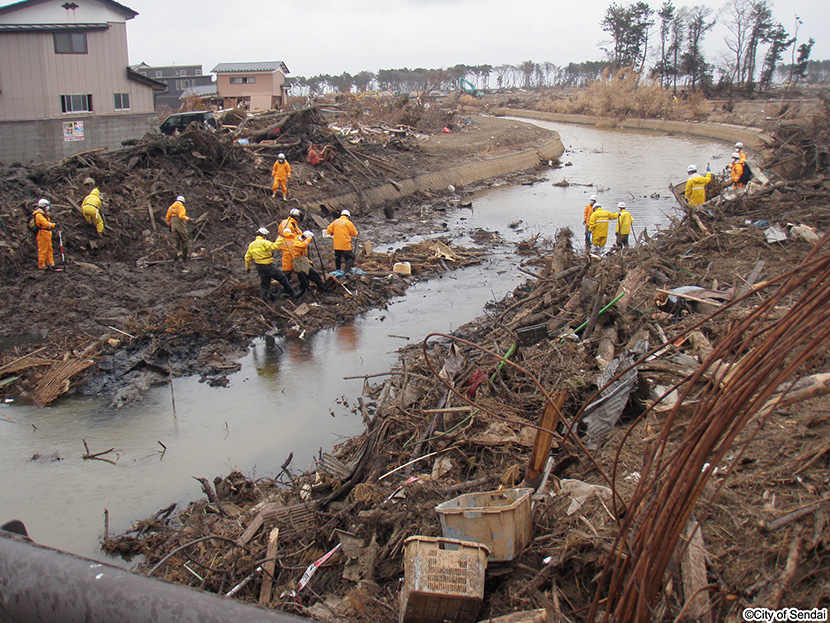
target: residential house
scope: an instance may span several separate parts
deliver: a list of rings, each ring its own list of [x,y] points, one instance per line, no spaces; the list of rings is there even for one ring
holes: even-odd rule
[[[185,89],[181,96],[181,100],[190,99],[195,99],[199,100],[209,108],[216,110],[223,108],[223,99],[219,96],[216,83],[212,82],[210,85],[194,86]]]
[[[155,107],[156,111],[174,112],[180,108],[182,103],[181,99],[184,92],[191,87],[200,87],[213,85],[213,80],[210,74],[203,75],[201,65],[150,66],[145,63],[141,63],[131,68],[142,75],[163,83],[167,85],[167,91],[156,93],[155,98]]]
[[[0,8],[0,160],[6,163],[55,160],[95,148],[119,149],[123,140],[139,138],[158,125],[153,103],[153,92],[166,86],[129,68],[126,23],[138,15],[134,10],[110,0],[24,0]]]
[[[221,63],[211,71],[217,75],[217,91],[223,102],[223,108],[241,107],[251,111],[278,109],[287,103],[287,91],[284,78],[290,72],[282,61],[268,61],[266,62],[231,63]]]

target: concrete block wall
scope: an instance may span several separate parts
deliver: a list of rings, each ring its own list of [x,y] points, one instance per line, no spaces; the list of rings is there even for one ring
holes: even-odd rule
[[[104,147],[110,150],[122,149],[122,141],[130,139],[141,139],[147,132],[158,131],[158,120],[156,114],[141,114],[50,120],[1,122],[0,127],[0,162],[5,164],[20,163],[38,163],[59,160],[81,152]],[[84,140],[64,141],[64,121],[75,121],[84,120]]]

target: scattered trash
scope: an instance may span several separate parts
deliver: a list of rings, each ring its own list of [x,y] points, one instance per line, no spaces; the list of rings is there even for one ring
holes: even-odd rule
[[[411,267],[410,262],[406,261],[407,262],[398,262],[394,263],[393,268],[393,272],[397,274],[407,275],[411,275]]]
[[[606,486],[589,484],[579,480],[571,479],[562,479],[560,483],[560,491],[561,493],[570,495],[572,500],[566,511],[566,515],[571,515],[581,508],[586,501],[594,496],[603,499],[610,499],[612,494],[611,489]]]
[[[342,543],[339,543],[325,554],[309,565],[299,581],[297,587],[297,591],[300,592],[306,587],[318,569],[341,548]]]
[[[768,243],[782,242],[787,240],[787,236],[786,232],[781,229],[777,226],[774,225],[764,230],[764,234]]]

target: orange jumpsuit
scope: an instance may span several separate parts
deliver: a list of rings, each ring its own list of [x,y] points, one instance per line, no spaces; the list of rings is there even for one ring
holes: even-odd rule
[[[297,239],[297,236],[286,234],[283,229],[282,236],[284,240],[284,243],[282,247],[282,268],[283,272],[290,272],[294,270],[294,257],[296,256],[294,252],[294,244]]]
[[[275,194],[280,187],[284,199],[287,197],[287,179],[291,177],[291,169],[290,165],[287,161],[281,162],[277,159],[272,166],[272,174],[273,178],[272,191]]]
[[[745,186],[744,184],[739,182],[740,179],[743,174],[744,166],[740,161],[732,162],[731,169],[731,179],[733,183],[733,187],[739,188]]]
[[[54,267],[53,251],[52,244],[52,232],[51,230],[55,228],[55,224],[50,221],[48,217],[42,209],[38,208],[34,213],[35,218],[35,222],[38,228],[38,232],[36,237],[38,248],[38,269],[43,270],[50,267]]]

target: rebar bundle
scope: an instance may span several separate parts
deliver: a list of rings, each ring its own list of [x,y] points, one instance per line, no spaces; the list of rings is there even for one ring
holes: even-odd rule
[[[641,479],[626,506],[612,553],[606,562],[588,619],[620,622],[652,620],[678,543],[703,489],[744,428],[755,418],[763,419],[786,393],[775,393],[781,384],[792,387],[797,372],[804,370],[826,351],[830,338],[830,253],[818,254],[829,238],[826,234],[798,267],[763,286],[780,284],[770,296],[731,328],[696,371],[678,385],[679,398],[670,412],[651,451],[644,457]],[[677,432],[679,415],[684,401],[696,400],[694,410],[678,444],[669,446],[670,435]]]

